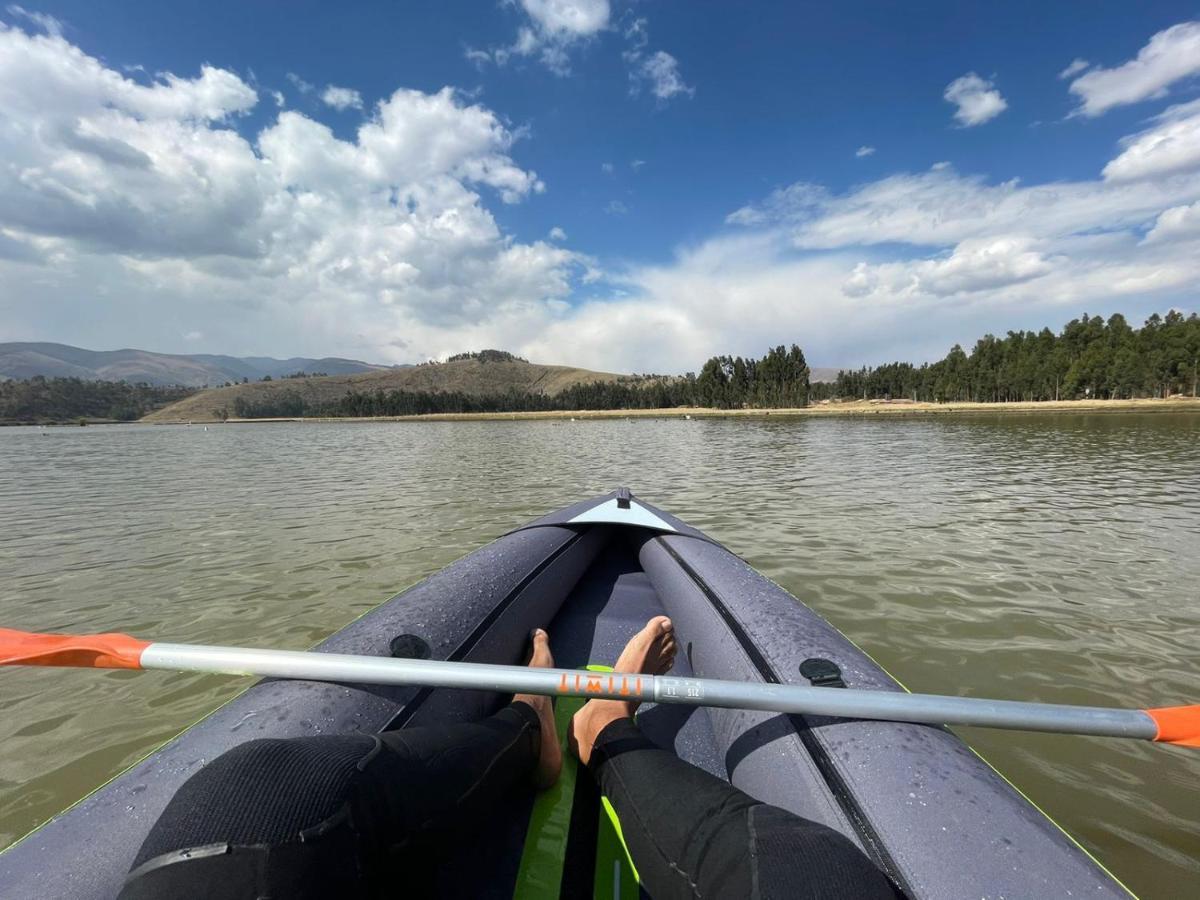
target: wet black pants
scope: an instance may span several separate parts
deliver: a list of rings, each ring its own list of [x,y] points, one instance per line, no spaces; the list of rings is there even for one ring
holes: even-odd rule
[[[363,896],[420,896],[426,891],[419,876],[396,881],[393,873],[428,866],[439,837],[481,823],[512,786],[528,778],[537,760],[540,736],[538,717],[528,705],[515,702],[483,722],[365,735],[255,740],[226,752],[185,782],[163,812],[136,857],[121,899]],[[597,741],[590,768],[621,819],[624,836],[647,892],[658,900],[673,897],[893,897],[887,881],[849,840],[822,826],[761,803],[649,742],[630,719],[608,725]]]
[[[631,719],[623,719],[606,726],[597,739],[589,767],[620,819],[623,836],[646,892],[657,900],[672,898],[791,898],[797,900],[847,898],[893,900],[896,896],[886,878],[852,842],[832,829],[753,799],[725,782],[649,742]]]

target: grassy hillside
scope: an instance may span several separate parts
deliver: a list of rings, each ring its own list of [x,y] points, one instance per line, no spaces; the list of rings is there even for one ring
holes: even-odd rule
[[[518,360],[484,362],[477,359],[464,359],[451,362],[356,374],[259,382],[205,390],[147,416],[143,422],[213,421],[217,416],[215,411],[224,408],[233,414],[235,398],[241,397],[252,403],[259,403],[287,392],[299,394],[309,404],[321,404],[337,400],[352,392],[372,394],[376,391],[459,392],[478,396],[503,393],[512,390],[552,395],[574,385],[600,381],[615,381],[625,376],[570,367],[541,365]]]

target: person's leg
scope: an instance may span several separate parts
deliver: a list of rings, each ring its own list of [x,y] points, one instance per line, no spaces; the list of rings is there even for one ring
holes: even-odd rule
[[[404,730],[391,733],[250,741],[225,753],[184,783],[160,816],[136,857],[121,898],[193,897],[327,896],[329,891],[372,892],[388,868],[386,863],[424,833],[469,823],[512,786],[529,777],[539,788],[552,785],[562,764],[555,732],[549,699],[518,695],[510,705],[482,722]],[[553,666],[545,631],[535,633],[530,666]]]
[[[646,890],[658,900],[679,897],[819,897],[892,898],[895,894],[882,874],[850,840],[826,827],[762,803],[653,744],[638,729],[632,717],[637,704],[612,701],[590,701],[573,720],[572,747],[593,774],[620,819],[623,835]],[[625,648],[615,670],[658,674],[671,668],[676,644],[670,621],[662,617],[652,620]]]

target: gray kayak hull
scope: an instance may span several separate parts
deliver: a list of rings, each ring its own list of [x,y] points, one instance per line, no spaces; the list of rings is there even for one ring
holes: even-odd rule
[[[577,503],[505,535],[382,604],[321,644],[316,651],[391,656],[395,637],[407,651],[419,646],[433,658],[511,664],[521,659],[531,627],[548,627],[558,665],[612,664],[624,643],[652,614],[671,615],[681,640],[678,674],[731,680],[807,684],[799,665],[812,657],[835,661],[848,687],[899,692],[900,685],[820,616],[716,542],[660,509],[616,493]],[[648,706],[638,715],[643,730],[657,743],[758,798],[843,832],[877,862],[903,895],[926,898],[1068,896],[1126,896],[1119,883],[950,731],[937,727],[732,710]],[[368,732],[484,717],[507,699],[478,691],[266,680],[257,684],[75,806],[0,854],[0,897],[114,897],[139,845],[172,794],[186,778],[228,748],[253,738]],[[531,802],[521,801],[497,813],[486,847],[475,842],[463,866],[446,866],[438,891],[444,895],[512,897]]]

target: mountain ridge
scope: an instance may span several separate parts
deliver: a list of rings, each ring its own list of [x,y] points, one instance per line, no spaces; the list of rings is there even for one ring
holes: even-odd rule
[[[165,354],[131,348],[97,351],[54,342],[0,342],[0,378],[26,379],[40,375],[46,377],[74,377],[86,380],[141,382],[161,386],[176,385],[202,387],[240,381],[244,378],[254,382],[268,376],[274,379],[301,371],[343,375],[387,370],[391,367],[336,357],[308,358],[237,357],[218,354]]]

